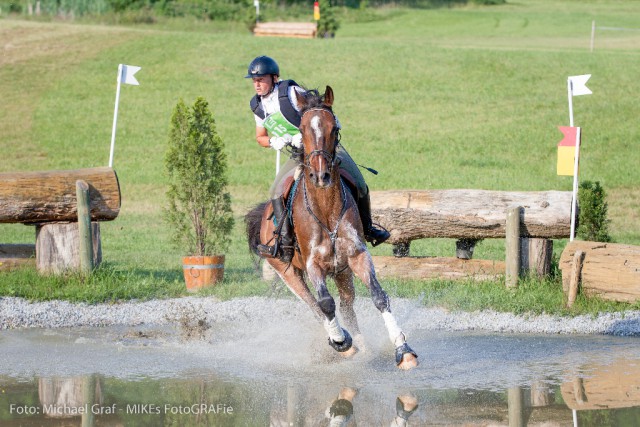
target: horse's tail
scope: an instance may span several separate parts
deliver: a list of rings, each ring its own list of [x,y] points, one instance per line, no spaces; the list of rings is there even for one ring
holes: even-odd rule
[[[270,202],[264,202],[259,204],[249,211],[245,216],[245,221],[246,233],[250,251],[254,254],[258,255],[257,247],[260,243],[260,233],[262,216],[266,206]]]

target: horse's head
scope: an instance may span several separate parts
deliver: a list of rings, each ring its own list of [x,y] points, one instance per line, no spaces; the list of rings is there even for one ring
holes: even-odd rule
[[[306,96],[296,93],[297,100],[301,108],[301,117],[300,130],[304,147],[304,164],[311,182],[317,187],[326,188],[332,185],[337,176],[332,173],[337,160],[336,153],[336,147],[339,129],[336,117],[333,113],[332,108],[334,97],[331,87],[327,86],[324,95],[320,96],[316,90],[306,91]]]

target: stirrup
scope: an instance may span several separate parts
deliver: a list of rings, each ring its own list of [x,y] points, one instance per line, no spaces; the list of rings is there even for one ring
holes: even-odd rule
[[[257,253],[264,258],[276,258],[277,256],[277,243],[272,246],[265,245],[260,243],[257,247]]]

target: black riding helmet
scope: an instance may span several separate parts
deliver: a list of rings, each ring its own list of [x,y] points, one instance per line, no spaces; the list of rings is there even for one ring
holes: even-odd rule
[[[268,75],[280,75],[278,63],[273,59],[267,56],[259,56],[254,59],[249,65],[248,69],[248,73],[244,78],[249,78],[260,77]]]

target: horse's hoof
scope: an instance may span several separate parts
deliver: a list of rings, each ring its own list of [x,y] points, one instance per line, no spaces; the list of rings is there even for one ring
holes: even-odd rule
[[[335,342],[330,338],[328,338],[329,345],[337,351],[341,353],[343,353],[350,349],[352,346],[352,338],[351,336],[346,330],[342,329],[345,337],[344,341],[343,341],[339,343]]]
[[[356,355],[359,351],[358,347],[356,345],[352,345],[349,349],[343,352],[340,352],[339,355],[346,359],[348,359]]]
[[[396,360],[396,364],[399,369],[405,370],[409,370],[414,368],[418,366],[417,354],[411,349],[407,343],[405,343],[396,348],[395,352]]]
[[[417,361],[417,356],[413,355],[413,354],[408,353],[404,355],[403,354],[402,361],[397,365],[399,369],[404,370],[410,370],[417,367],[419,364],[418,359]]]

